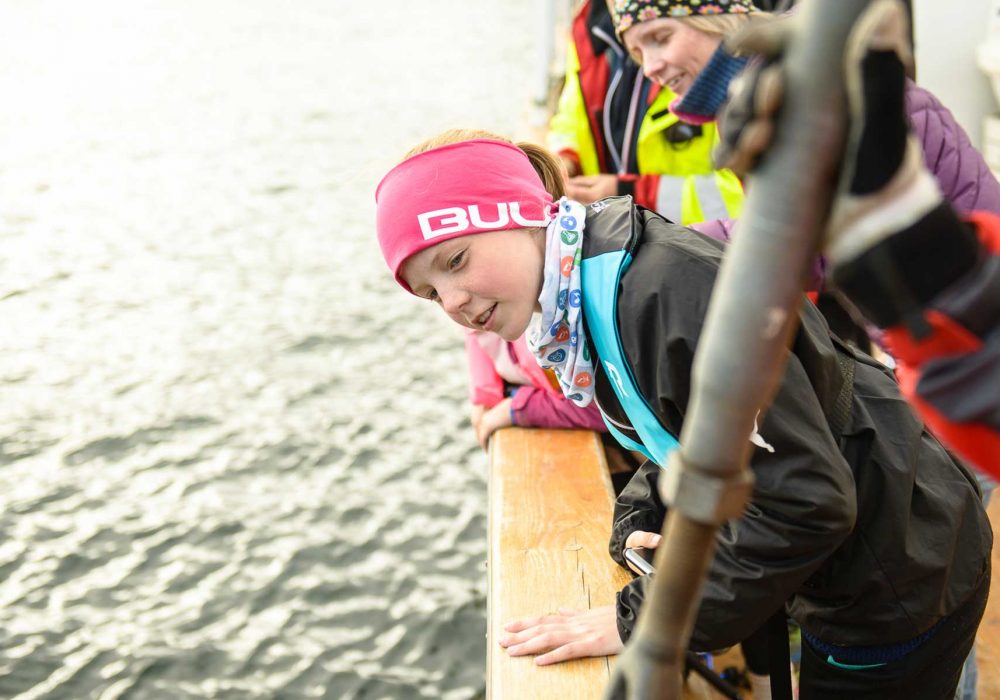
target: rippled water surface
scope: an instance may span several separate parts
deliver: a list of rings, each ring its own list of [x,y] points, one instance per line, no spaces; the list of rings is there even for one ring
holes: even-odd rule
[[[411,144],[443,127],[471,124],[514,134],[523,123],[534,64],[534,4],[528,0],[322,1],[151,0],[72,2],[6,0],[0,12],[0,437],[0,698],[474,698],[483,695],[485,647],[485,465],[465,418],[465,375],[459,336],[434,309],[401,295],[383,269],[372,234],[374,183]]]

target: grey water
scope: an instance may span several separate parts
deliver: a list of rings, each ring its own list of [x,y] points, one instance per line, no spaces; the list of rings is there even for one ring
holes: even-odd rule
[[[383,0],[379,2],[227,0],[4,0],[0,5],[0,673],[1,698],[480,698],[485,692],[486,463],[468,425],[461,336],[437,310],[400,292],[384,269],[373,235],[374,184],[412,144],[444,127],[472,125],[514,135],[524,124],[535,65],[535,4],[529,0]]]

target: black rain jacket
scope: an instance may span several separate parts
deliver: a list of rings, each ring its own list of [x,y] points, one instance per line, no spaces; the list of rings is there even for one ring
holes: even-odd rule
[[[714,650],[742,641],[783,605],[804,630],[827,643],[845,646],[892,644],[917,636],[957,608],[978,588],[989,568],[992,534],[974,478],[925,430],[901,396],[891,372],[870,357],[854,354],[832,337],[819,311],[806,301],[779,391],[758,420],[759,434],[774,450],[754,446],[751,464],[756,479],[752,499],[742,517],[721,527],[691,642],[693,650]],[[721,244],[633,205],[628,197],[605,199],[603,209],[588,208],[584,257],[615,249],[632,235],[634,260],[620,281],[618,321],[624,352],[642,393],[666,430],[679,437],[689,399],[692,363],[722,254]],[[639,470],[617,500],[610,553],[621,565],[624,540],[635,529],[658,532],[666,515],[655,485],[660,467],[649,462]],[[618,595],[618,623],[623,641],[630,637],[648,581],[637,578]],[[597,367],[595,395],[606,416],[621,425],[629,425],[606,375]],[[831,431],[835,403],[848,375],[841,364],[854,363],[850,412],[839,435]],[[625,428],[624,434],[639,442],[638,436]]]

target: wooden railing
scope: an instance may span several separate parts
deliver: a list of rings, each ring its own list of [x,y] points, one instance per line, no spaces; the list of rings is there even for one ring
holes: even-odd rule
[[[510,428],[497,432],[490,441],[489,522],[488,650],[487,695],[493,699],[533,699],[582,700],[600,697],[611,675],[608,657],[583,659],[547,667],[534,666],[533,657],[510,657],[496,642],[505,621],[557,611],[561,608],[585,609],[614,604],[616,592],[631,578],[608,557],[607,546],[611,524],[613,494],[601,441],[594,432]]]

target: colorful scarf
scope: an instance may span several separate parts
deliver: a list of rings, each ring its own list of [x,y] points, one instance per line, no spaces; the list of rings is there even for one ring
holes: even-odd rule
[[[582,295],[580,268],[586,211],[582,204],[563,197],[557,204],[557,211],[547,228],[543,286],[539,299],[541,312],[533,317],[527,332],[527,344],[542,368],[554,370],[563,394],[580,407],[587,406],[593,399],[594,368],[583,324]]]

